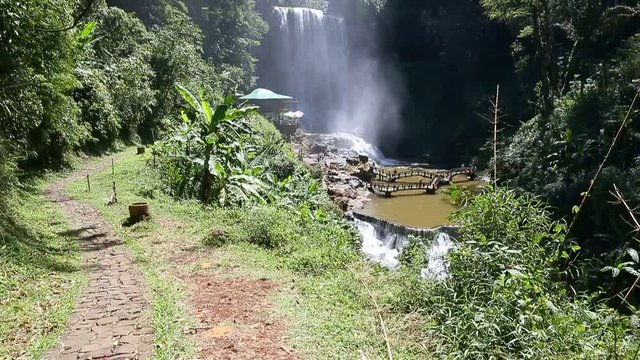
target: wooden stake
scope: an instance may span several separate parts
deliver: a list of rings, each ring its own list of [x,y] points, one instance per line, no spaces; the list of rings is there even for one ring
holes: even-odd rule
[[[111,160],[112,170],[112,176],[115,174],[114,161],[113,157]]]
[[[116,183],[114,182],[112,182],[112,194],[110,199],[107,205],[110,205],[117,204],[117,198]]]
[[[88,191],[89,192],[91,191],[90,180],[90,176],[88,173],[86,176],[87,181]]]

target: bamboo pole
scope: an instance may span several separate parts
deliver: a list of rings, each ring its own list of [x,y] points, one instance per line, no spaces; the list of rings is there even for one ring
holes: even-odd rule
[[[583,208],[586,204],[590,196],[596,182],[600,176],[613,150],[619,141],[630,118],[630,116],[635,106],[636,101],[640,95],[640,89],[639,87],[632,102],[628,109],[627,113],[614,138],[612,143],[609,148],[595,175],[591,181],[587,191],[586,191],[568,228],[566,236],[568,238],[579,218]]]

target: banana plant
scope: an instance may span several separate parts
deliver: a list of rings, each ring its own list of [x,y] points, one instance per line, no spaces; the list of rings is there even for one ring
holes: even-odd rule
[[[246,106],[234,107],[235,95],[228,95],[222,103],[213,108],[201,92],[199,100],[187,89],[180,85],[176,85],[177,90],[196,116],[191,118],[187,112],[182,112],[183,127],[188,135],[181,134],[181,140],[187,141],[187,146],[193,145],[192,151],[186,150],[190,161],[202,167],[202,178],[200,190],[200,198],[203,203],[210,202],[212,194],[212,187],[215,183],[215,189],[213,193],[223,205],[230,203],[230,198],[238,198],[242,201],[250,198],[263,199],[260,195],[261,184],[257,176],[259,169],[247,169],[248,156],[245,147],[245,139],[252,134],[247,118],[257,107]]]

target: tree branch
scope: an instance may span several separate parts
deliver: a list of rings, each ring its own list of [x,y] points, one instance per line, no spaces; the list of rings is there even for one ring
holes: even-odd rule
[[[596,182],[599,178],[615,147],[621,138],[625,128],[630,119],[637,100],[640,95],[640,89],[639,87],[625,117],[620,126],[603,160],[600,164],[595,175],[591,181],[588,189],[582,199],[577,211],[572,220],[568,228],[565,240],[568,238],[577,222],[580,217],[583,208],[586,204],[590,196]]]
[[[95,0],[86,0],[86,3],[84,7],[76,17],[74,17],[72,24],[66,27],[57,29],[39,29],[39,31],[48,33],[61,32],[68,31],[76,27],[80,22],[89,12]]]

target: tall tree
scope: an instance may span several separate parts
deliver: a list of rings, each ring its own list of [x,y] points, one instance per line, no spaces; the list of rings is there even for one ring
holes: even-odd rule
[[[256,60],[252,54],[253,49],[259,45],[263,35],[268,29],[267,25],[255,8],[255,0],[186,0],[190,15],[200,26],[205,36],[204,51],[206,57],[233,77],[241,79],[240,85],[247,89],[255,84],[255,70]]]
[[[627,19],[638,15],[638,9],[633,7],[636,1],[630,1],[628,5],[617,3],[608,5],[599,0],[480,0],[491,19],[507,23],[517,28],[519,32],[514,47],[514,52],[519,59],[519,71],[531,65],[538,68],[539,80],[537,91],[539,106],[539,113],[544,119],[548,119],[554,110],[555,101],[568,92],[570,83],[586,55],[586,50],[591,48],[598,37],[606,36],[621,41],[625,39],[616,34],[616,28]]]

